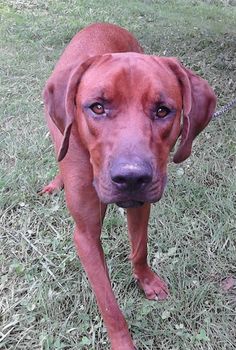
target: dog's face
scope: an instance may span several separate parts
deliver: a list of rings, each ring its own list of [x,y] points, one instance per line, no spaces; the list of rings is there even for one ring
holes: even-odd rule
[[[168,156],[180,133],[180,125],[182,106],[182,99],[180,86],[176,76],[170,69],[161,62],[157,62],[155,58],[142,55],[117,55],[110,56],[107,60],[101,59],[84,73],[79,86],[76,99],[77,113],[76,119],[81,140],[89,152],[94,176],[94,185],[101,201],[105,203],[115,203],[124,207],[138,206],[145,202],[156,202],[161,198],[166,182],[166,172]]]
[[[116,203],[120,206],[127,207],[139,206],[146,202],[156,202],[161,198],[166,182],[166,170],[169,153],[181,134],[181,141],[174,158],[175,163],[181,162],[187,158],[191,153],[193,139],[203,130],[210,120],[215,108],[216,100],[214,93],[207,82],[182,66],[175,58],[164,58],[133,53],[117,53],[93,57],[80,66],[63,71],[49,82],[46,87],[44,96],[48,112],[54,122],[64,135],[61,149],[59,153],[59,161],[65,157],[68,148],[71,128],[73,123],[77,125],[79,136],[84,146],[88,150],[93,173],[93,182],[100,200],[105,203]]]

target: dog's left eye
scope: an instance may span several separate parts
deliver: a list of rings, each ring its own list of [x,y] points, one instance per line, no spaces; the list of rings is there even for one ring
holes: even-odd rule
[[[100,103],[94,103],[89,107],[95,114],[100,115],[104,114],[105,112],[104,106]]]
[[[157,106],[156,112],[156,114],[155,112],[157,118],[164,118],[170,113],[170,109],[168,107],[164,106],[159,106],[158,108]]]

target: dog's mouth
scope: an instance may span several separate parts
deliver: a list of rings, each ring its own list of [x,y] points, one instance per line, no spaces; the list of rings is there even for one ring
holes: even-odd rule
[[[101,187],[101,179],[99,182],[97,177],[94,179],[93,184],[101,202],[107,205],[113,203],[122,208],[135,208],[142,207],[146,203],[153,203],[157,202],[161,199],[166,182],[166,175],[164,177],[152,184],[151,188],[146,189],[146,191],[138,191],[134,193],[130,194],[131,193],[125,193],[113,188],[111,184],[105,185],[107,181],[102,181],[103,185]],[[155,191],[151,190],[154,188]]]
[[[145,203],[141,201],[131,200],[127,200],[129,201],[122,201],[116,202],[116,205],[123,208],[135,208],[140,207]]]

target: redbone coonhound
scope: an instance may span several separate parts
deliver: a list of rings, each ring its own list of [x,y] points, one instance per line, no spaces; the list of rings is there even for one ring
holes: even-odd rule
[[[54,143],[59,165],[59,173],[53,181],[43,189],[42,193],[51,192],[64,186],[67,206],[75,221],[75,229],[74,240],[77,251],[93,289],[106,327],[113,350],[134,350],[135,348],[124,317],[116,301],[111,286],[100,240],[101,228],[107,204],[115,203],[119,206],[127,209],[128,228],[131,245],[131,257],[134,275],[148,299],[165,299],[168,295],[168,288],[165,282],[150,269],[147,262],[147,228],[151,203],[159,201],[165,188],[168,156],[180,136],[180,142],[173,160],[177,163],[184,161],[190,155],[193,140],[208,124],[213,114],[216,103],[215,94],[207,82],[182,65],[177,59],[143,54],[143,51],[136,39],[126,30],[111,24],[93,24],[76,34],[63,53],[47,83],[44,92],[45,111],[47,123]]]

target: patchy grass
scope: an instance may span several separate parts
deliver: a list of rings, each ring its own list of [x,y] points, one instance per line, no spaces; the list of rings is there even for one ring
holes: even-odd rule
[[[0,3],[1,25],[1,46],[0,50],[1,70],[1,116],[0,143],[1,159],[0,192],[1,219],[0,226],[2,239],[1,250],[1,348],[5,350],[109,349],[107,337],[86,277],[76,257],[71,238],[73,223],[66,210],[62,193],[48,198],[37,197],[37,190],[55,175],[56,167],[53,151],[43,119],[41,92],[43,86],[62,50],[76,32],[87,24],[97,21],[108,21],[122,25],[134,33],[148,53],[179,57],[183,63],[207,79],[215,89],[221,106],[231,99],[236,89],[235,74],[235,29],[236,9],[231,1],[123,1],[59,0],[54,2],[38,0],[7,0]],[[222,118],[213,122],[195,143],[193,155],[186,162],[178,166],[169,164],[169,185],[163,199],[153,207],[150,223],[150,264],[170,283],[172,297],[165,303],[148,302],[134,283],[130,271],[129,252],[125,220],[115,206],[110,208],[104,225],[103,242],[115,292],[128,321],[139,349],[158,350],[226,350],[235,349],[236,294],[233,288],[223,293],[220,282],[225,278],[236,275],[236,229],[235,212],[236,172],[235,109]]]

